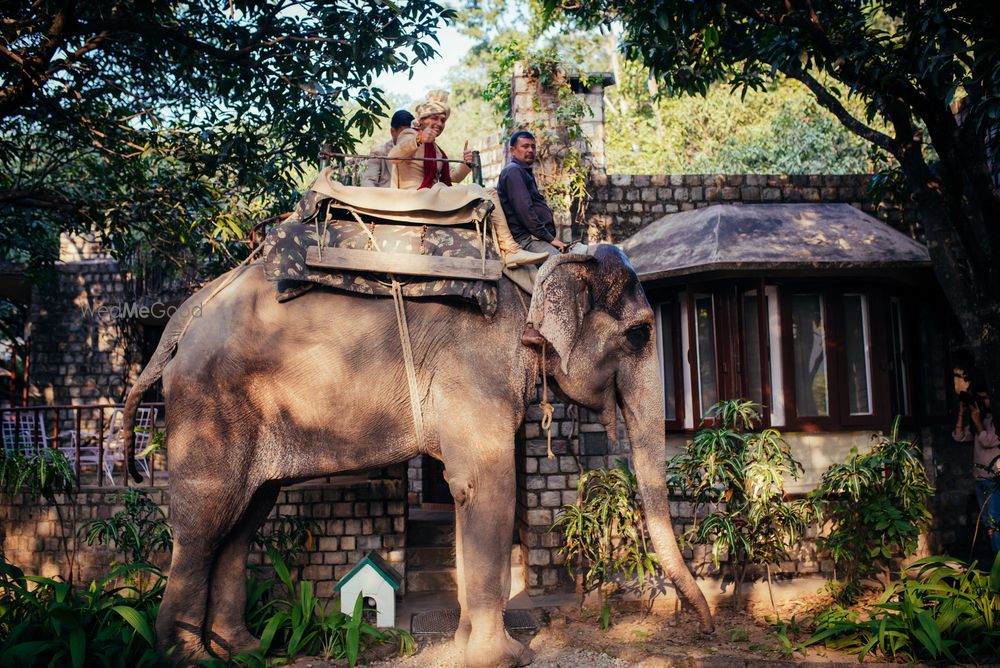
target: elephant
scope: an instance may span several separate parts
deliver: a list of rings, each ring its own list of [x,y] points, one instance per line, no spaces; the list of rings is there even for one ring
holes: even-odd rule
[[[128,435],[142,393],[162,375],[170,456],[169,495],[174,538],[168,582],[156,624],[158,649],[191,659],[258,647],[244,622],[246,564],[252,538],[274,504],[281,486],[312,478],[391,465],[425,453],[442,460],[456,507],[456,565],[461,619],[455,637],[468,666],[509,666],[530,664],[532,652],[507,634],[501,618],[510,592],[510,560],[515,508],[515,437],[542,371],[565,397],[600,414],[602,422],[614,433],[617,407],[624,417],[652,542],[664,570],[699,619],[701,630],[710,632],[714,623],[705,598],[682,559],[671,525],[666,488],[664,414],[652,310],[632,266],[619,248],[601,243],[586,256],[554,256],[540,269],[530,311],[539,315],[547,354],[521,344],[526,305],[513,282],[504,276],[498,284],[498,312],[489,320],[471,305],[440,300],[410,300],[405,305],[423,424],[423,442],[418,442],[393,300],[320,288],[280,304],[259,263],[249,263],[215,280],[186,301],[167,325],[158,348],[127,396],[125,430]],[[130,473],[139,480],[131,442],[126,444]]]

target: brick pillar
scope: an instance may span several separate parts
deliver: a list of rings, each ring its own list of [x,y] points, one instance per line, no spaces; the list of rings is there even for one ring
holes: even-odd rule
[[[557,120],[555,110],[559,103],[556,88],[543,86],[531,77],[524,63],[518,63],[512,81],[510,118],[512,129],[529,129],[535,134],[539,150],[534,170],[540,189],[544,193],[552,174],[564,156],[570,143],[566,127]],[[613,77],[606,73],[577,74],[570,72],[560,72],[563,81],[568,82],[573,92],[582,97],[592,114],[578,119],[585,139],[577,141],[576,146],[581,152],[584,163],[595,173],[604,175],[606,167],[604,128],[604,88],[614,83]],[[574,236],[569,215],[556,211],[557,236],[565,241],[573,240]]]
[[[542,412],[537,400],[529,406],[519,441],[517,461],[518,468],[517,525],[525,563],[526,589],[531,596],[561,591],[572,591],[575,585],[559,552],[563,543],[561,533],[549,530],[564,505],[577,503],[577,483],[583,471],[614,466],[616,459],[629,457],[629,449],[625,440],[623,422],[619,421],[617,442],[610,442],[603,426],[598,422],[596,414],[572,404],[562,404],[550,391],[549,399],[554,409],[551,429],[553,458],[547,457],[547,437],[540,427]],[[541,385],[536,388],[536,396],[541,397]]]
[[[112,260],[85,260],[57,264],[55,285],[34,288],[28,320],[30,331],[30,401],[37,404],[62,404],[117,403],[124,398],[126,384],[136,377],[141,368],[135,351],[129,350],[123,328],[127,324],[122,309],[126,302],[126,287],[117,263]],[[95,430],[94,415],[84,415],[83,429]],[[72,420],[72,415],[63,415],[61,419]]]

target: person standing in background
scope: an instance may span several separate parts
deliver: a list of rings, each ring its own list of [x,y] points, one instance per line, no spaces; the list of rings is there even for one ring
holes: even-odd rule
[[[973,475],[983,523],[986,528],[994,555],[1000,552],[1000,489],[996,483],[1000,470],[1000,442],[992,416],[990,399],[985,390],[970,359],[959,358],[953,368],[954,389],[959,400],[958,414],[953,439],[959,442],[971,442],[973,446]]]

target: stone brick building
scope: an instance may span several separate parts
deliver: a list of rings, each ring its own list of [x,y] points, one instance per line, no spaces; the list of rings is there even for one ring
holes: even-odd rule
[[[613,82],[602,75],[572,84],[594,111],[583,124],[589,142],[581,147],[591,167],[588,208],[577,221],[562,220],[561,238],[620,243],[663,216],[725,203],[846,203],[899,225],[898,212],[880,209],[869,201],[866,175],[635,175],[607,174],[603,148],[603,88]],[[57,291],[32,294],[32,402],[53,404],[118,403],[141,366],[143,350],[125,350],[113,327],[94,317],[101,305],[109,306],[126,299],[124,282],[112,260],[93,256],[93,249],[65,249]],[[320,582],[324,594],[370,549],[376,549],[411,582],[409,564],[418,560],[408,552],[428,527],[413,522],[413,507],[447,508],[448,498],[439,466],[420,460],[365,476],[318,481],[283,490],[274,516],[296,514],[317,519],[323,532],[301,575]],[[586,470],[613,465],[630,454],[622,425],[617,442],[610,442],[595,416],[577,406],[560,404],[553,394],[552,448],[556,458],[548,459],[546,437],[539,428],[540,408],[533,403],[517,439],[516,560],[523,565],[523,582],[514,584],[532,594],[571,589],[574,585],[558,555],[561,539],[549,529],[561,505],[575,502],[578,477]],[[969,454],[951,445],[940,422],[925,420],[911,423],[924,447],[925,460],[941,491],[934,501],[938,524],[927,540],[937,550],[969,540]],[[0,506],[4,527],[0,548],[30,570],[44,571],[58,562],[49,512],[11,499]],[[512,115],[515,127],[536,119],[539,112],[534,100],[543,93],[522,72],[513,80]],[[486,182],[493,183],[506,158],[503,137],[499,134],[470,143],[483,157]],[[838,433],[793,432],[800,459],[833,444],[844,447],[844,436]],[[815,573],[825,569],[810,540],[780,569],[787,573]],[[678,498],[671,505],[678,534],[692,521],[690,504]],[[87,489],[86,502],[102,509],[85,512],[109,513],[107,491]],[[690,434],[693,424],[668,430],[671,447],[678,448]],[[712,571],[705,554],[687,554],[700,574]],[[943,349],[929,350],[931,368],[948,368]],[[165,319],[154,318],[141,323],[152,340]],[[99,561],[95,556],[79,560],[84,574]],[[167,490],[156,488],[157,500],[165,504]],[[942,306],[936,303],[942,321],[948,320]],[[448,576],[433,586],[450,586]],[[848,443],[859,441],[854,431]]]

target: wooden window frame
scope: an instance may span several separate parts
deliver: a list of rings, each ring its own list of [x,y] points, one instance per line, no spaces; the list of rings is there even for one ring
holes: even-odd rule
[[[771,385],[769,315],[767,309],[766,281],[762,278],[754,283],[738,282],[735,298],[738,349],[736,369],[736,376],[739,382],[739,396],[746,397],[750,396],[748,376],[745,372],[746,364],[745,353],[747,349],[745,332],[743,327],[744,317],[744,298],[753,291],[757,300],[757,317],[758,357],[760,361],[761,399],[761,427],[770,427],[772,390]]]
[[[870,284],[858,283],[845,283],[833,288],[809,282],[795,282],[782,285],[779,293],[781,317],[785,423],[785,430],[812,432],[853,431],[885,427],[890,419],[888,352],[885,339],[873,334],[887,331],[888,299],[884,290]],[[828,416],[799,416],[795,395],[795,380],[791,306],[793,297],[800,294],[818,294],[822,300],[825,318],[824,328],[829,410]],[[847,366],[843,298],[849,294],[866,295],[868,306],[869,351],[868,365],[871,376],[871,414],[851,415],[847,398]]]
[[[684,429],[685,416],[685,398],[683,376],[683,353],[682,349],[681,312],[683,293],[678,292],[663,298],[658,304],[660,312],[660,320],[658,326],[663,324],[662,314],[665,309],[669,309],[671,313],[671,349],[662,348],[663,361],[670,357],[672,364],[674,391],[675,419],[667,419],[664,414],[664,426],[667,431],[679,431]],[[665,377],[667,370],[661,366],[662,371]]]
[[[893,395],[896,391],[890,356],[893,349],[887,335],[891,336],[890,298],[898,299],[901,309],[903,336],[907,338],[904,353],[910,372],[904,390],[908,393],[912,415],[923,414],[923,396],[920,392],[920,370],[914,366],[920,354],[915,334],[910,329],[915,311],[906,297],[865,280],[839,281],[834,286],[814,280],[792,279],[767,280],[762,278],[715,280],[688,284],[663,291],[657,301],[661,309],[671,308],[673,350],[660,352],[673,357],[676,419],[663,421],[665,430],[672,433],[690,433],[713,423],[701,418],[702,402],[697,353],[696,295],[710,295],[712,300],[716,365],[716,384],[720,399],[748,396],[748,379],[745,370],[744,294],[756,293],[758,337],[763,406],[763,426],[773,426],[789,431],[820,432],[855,431],[886,428],[892,418]],[[825,320],[824,349],[826,355],[829,408],[829,416],[798,416],[795,398],[795,377],[791,319],[791,301],[795,294],[818,294],[822,300]],[[850,415],[847,388],[848,361],[846,356],[844,295],[860,294],[866,297],[869,341],[868,362],[871,378],[871,415]],[[783,424],[771,424],[772,403],[776,400],[771,361],[780,362],[781,397]],[[776,350],[772,348],[768,289],[775,291],[779,327]],[[684,386],[685,373],[690,378],[689,397]],[[682,328],[686,328],[687,349],[684,345]],[[693,426],[684,426],[689,418]]]

